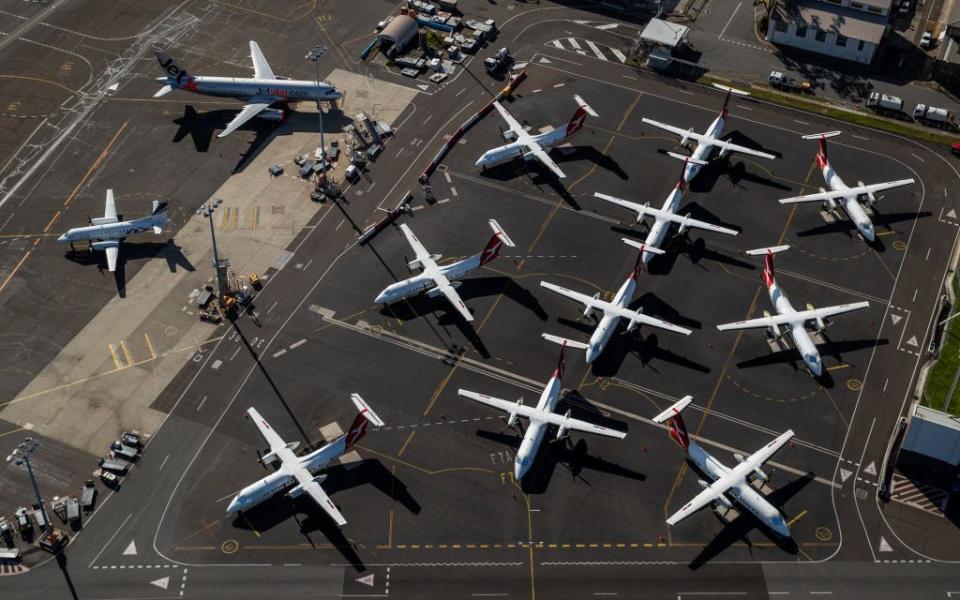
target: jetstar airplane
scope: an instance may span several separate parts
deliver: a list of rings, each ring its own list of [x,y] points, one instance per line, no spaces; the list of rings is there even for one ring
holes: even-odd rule
[[[397,282],[386,287],[375,299],[376,303],[385,305],[426,292],[429,297],[444,296],[468,323],[474,320],[472,315],[456,291],[460,284],[459,280],[469,273],[483,266],[498,256],[502,246],[515,247],[513,242],[494,219],[488,221],[494,233],[482,252],[462,260],[440,267],[436,262],[442,255],[429,253],[406,224],[398,225],[417,257],[408,264],[409,269],[423,269],[420,274]]]
[[[287,497],[296,498],[305,493],[311,497],[330,517],[340,528],[346,524],[346,520],[320,485],[327,476],[321,472],[333,461],[345,453],[365,435],[368,425],[383,427],[384,423],[357,393],[350,396],[358,412],[348,432],[317,450],[303,456],[297,456],[295,452],[300,442],[285,443],[254,407],[247,410],[247,415],[255,424],[271,449],[259,459],[264,464],[280,462],[276,471],[242,489],[232,500],[226,509],[229,514],[248,510],[285,489]]]
[[[600,311],[602,315],[590,339],[589,344],[575,343],[569,345],[586,349],[586,362],[591,363],[600,355],[616,329],[620,319],[628,319],[627,331],[631,332],[639,325],[648,325],[686,335],[691,334],[690,330],[644,314],[639,309],[635,311],[628,308],[633,299],[637,284],[637,280],[643,268],[642,256],[649,251],[661,255],[663,251],[623,237],[623,242],[639,249],[635,267],[609,303],[599,299],[600,293],[590,296],[555,285],[541,280],[541,286],[553,292],[577,302],[585,306],[584,317],[589,318],[594,310]]]
[[[541,134],[531,136],[521,124],[498,102],[493,102],[494,106],[508,125],[509,129],[516,137],[514,142],[486,151],[476,162],[475,166],[486,168],[505,163],[520,157],[526,160],[537,159],[559,178],[565,178],[565,174],[549,156],[548,151],[569,138],[581,129],[587,115],[598,117],[597,113],[579,96],[575,95],[574,98],[578,104],[578,108],[567,125]]]
[[[820,188],[820,192],[803,196],[780,199],[781,204],[813,202],[822,202],[825,211],[835,213],[841,205],[862,236],[867,242],[875,241],[874,225],[861,204],[862,197],[867,205],[872,206],[878,201],[875,193],[910,185],[915,182],[914,178],[867,185],[860,181],[856,187],[848,187],[833,168],[828,160],[826,139],[840,135],[840,131],[828,132],[802,136],[803,139],[815,139],[819,141],[819,148],[816,158],[826,184],[830,187],[829,191]]]
[[[819,353],[807,330],[809,323],[814,331],[821,332],[826,328],[825,318],[869,307],[868,301],[818,308],[814,308],[811,304],[807,304],[807,310],[796,311],[777,283],[774,272],[773,254],[789,249],[789,245],[748,250],[747,255],[765,255],[765,267],[763,273],[763,280],[768,289],[769,297],[778,315],[772,316],[764,310],[764,317],[725,324],[716,326],[722,331],[756,328],[767,328],[770,336],[779,339],[784,333],[780,326],[786,326],[805,364],[814,376],[820,376],[822,372],[822,361]]]
[[[743,97],[750,96],[747,92],[714,83],[714,87],[726,92],[721,111],[708,128],[704,134],[696,134],[692,128],[686,130],[643,117],[642,122],[677,135],[681,138],[680,146],[685,146],[690,139],[698,143],[692,155],[692,161],[684,168],[684,181],[691,182],[705,162],[709,160],[714,148],[719,148],[719,159],[733,152],[770,159],[776,159],[775,155],[738,145],[721,139],[728,114],[728,105],[731,94]]]
[[[89,240],[91,249],[105,251],[109,271],[113,273],[116,269],[120,242],[129,235],[151,230],[159,236],[167,222],[166,203],[153,202],[151,215],[131,220],[118,221],[113,189],[107,189],[104,216],[99,218],[89,218],[89,226],[72,228],[58,238],[57,242],[69,242],[73,248],[73,242]]]
[[[255,41],[249,41],[250,50],[254,71],[254,78],[217,77],[213,76],[191,76],[163,51],[156,51],[158,62],[168,75],[156,80],[165,84],[153,97],[162,97],[177,88],[203,95],[236,98],[248,102],[243,108],[217,137],[225,137],[254,117],[272,121],[281,121],[286,117],[283,108],[270,108],[274,103],[285,107],[288,102],[307,101],[332,101],[341,98],[342,94],[330,84],[306,80],[293,80],[275,75]]]
[[[739,232],[735,230],[677,214],[686,185],[685,174],[689,163],[698,161],[701,165],[706,163],[702,161],[671,152],[669,155],[684,162],[684,167],[679,179],[659,210],[650,207],[648,203],[640,204],[597,192],[593,196],[629,209],[637,213],[636,222],[641,223],[646,216],[654,217],[654,222],[649,230],[644,243],[646,247],[642,254],[643,263],[647,263],[652,259],[655,253],[652,249],[662,245],[671,224],[677,224],[679,228],[679,234],[683,234],[689,228],[697,228],[736,236]]]
[[[734,501],[751,513],[768,528],[780,536],[788,539],[791,534],[782,514],[751,485],[749,480],[755,478],[765,482],[769,477],[759,468],[795,435],[790,429],[747,458],[735,453],[738,463],[732,470],[722,464],[689,437],[681,413],[692,401],[692,396],[686,396],[652,420],[658,423],[669,422],[669,434],[687,453],[688,457],[701,473],[712,479],[712,484],[700,479],[699,483],[704,490],[665,521],[670,525],[674,525],[707,505],[718,504],[726,508],[732,507]]]
[[[552,425],[557,427],[556,440],[563,440],[569,430],[591,433],[621,439],[626,438],[626,433],[570,417],[570,409],[563,416],[554,412],[560,395],[565,364],[564,355],[567,346],[586,348],[586,344],[544,334],[543,338],[562,344],[558,365],[542,392],[536,407],[523,405],[522,398],[513,402],[462,389],[457,390],[459,395],[508,413],[507,427],[515,427],[520,416],[530,421],[515,457],[514,474],[518,482],[527,473],[532,465],[548,427]]]

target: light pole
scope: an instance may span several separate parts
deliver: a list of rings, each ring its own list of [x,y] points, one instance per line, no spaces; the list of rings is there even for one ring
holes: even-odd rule
[[[305,58],[314,62],[316,66],[316,90],[317,96],[316,100],[319,119],[320,137],[320,151],[321,171],[326,172],[326,154],[324,138],[323,111],[321,105],[321,101],[319,93],[320,85],[320,67],[319,60],[328,50],[324,45],[315,45],[305,56]]]
[[[24,441],[15,448],[11,454],[6,457],[7,462],[13,461],[16,465],[25,464],[29,476],[34,490],[44,523],[44,533],[49,534],[53,531],[45,510],[44,503],[39,490],[38,485],[33,472],[29,457],[36,449],[40,443],[34,437],[27,437]]]
[[[216,199],[215,201],[204,204],[201,208],[196,211],[196,214],[201,215],[208,219],[210,224],[210,229],[212,241],[213,255],[218,294],[217,300],[219,305],[222,301],[224,296],[224,292],[220,272],[220,263],[218,255],[213,218],[214,211],[222,204],[222,200]]]

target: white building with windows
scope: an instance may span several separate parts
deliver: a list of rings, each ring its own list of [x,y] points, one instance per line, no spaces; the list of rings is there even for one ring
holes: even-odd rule
[[[773,43],[869,65],[888,30],[888,23],[892,0],[776,0],[768,23],[766,39]]]

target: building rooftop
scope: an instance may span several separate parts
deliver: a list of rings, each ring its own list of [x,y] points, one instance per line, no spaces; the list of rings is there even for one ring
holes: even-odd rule
[[[642,32],[640,36],[641,40],[662,45],[670,48],[674,48],[680,45],[686,37],[689,31],[688,27],[656,18],[652,18]]]
[[[925,421],[937,424],[951,429],[960,430],[960,419],[940,411],[920,405],[916,405],[914,416],[922,418]]]
[[[879,15],[875,16],[855,9],[846,8],[815,0],[784,0],[776,4],[775,15],[786,22],[828,32],[832,31],[851,39],[862,40],[878,44],[882,38],[887,24],[887,17]]]

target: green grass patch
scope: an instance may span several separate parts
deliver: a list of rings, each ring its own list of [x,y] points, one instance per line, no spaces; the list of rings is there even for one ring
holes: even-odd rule
[[[750,85],[749,90],[752,96],[778,104],[825,116],[854,124],[873,128],[895,134],[920,140],[949,146],[958,141],[960,137],[936,131],[932,131],[870,113],[842,109],[800,96],[793,92],[780,92],[772,89]],[[732,81],[710,75],[704,75],[697,82],[704,84],[718,83],[731,86]]]
[[[432,30],[428,30],[425,35],[425,42],[427,46],[433,49],[442,51],[444,48],[444,36]]]
[[[944,339],[939,358],[929,373],[921,402],[925,406],[938,410],[943,410],[944,403],[955,375],[960,364],[960,316],[950,322],[948,330],[944,333]],[[952,415],[960,415],[960,384],[954,392],[946,411]],[[953,286],[955,297],[960,299],[960,284],[955,276],[953,278]],[[956,302],[953,308],[954,312],[958,311]]]

